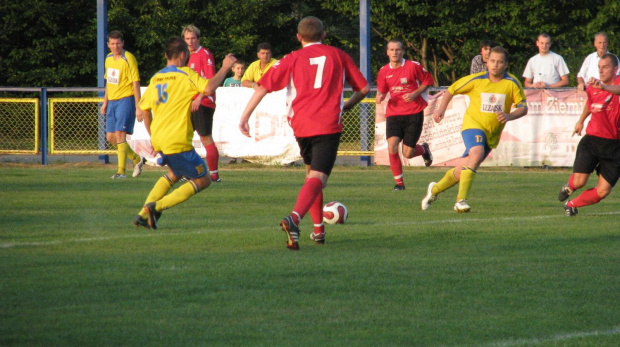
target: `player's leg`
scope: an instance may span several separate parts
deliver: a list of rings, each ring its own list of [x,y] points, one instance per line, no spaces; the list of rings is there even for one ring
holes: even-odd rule
[[[386,134],[388,146],[388,152],[390,167],[395,183],[394,191],[404,190],[405,188],[403,176],[403,171],[401,159],[399,153],[399,146],[404,135],[405,120],[406,116],[391,116],[386,118]]]
[[[415,114],[406,116],[407,122],[404,131],[402,152],[404,157],[409,159],[422,155],[426,167],[431,166],[433,159],[429,145],[425,142],[420,145],[418,142],[422,132],[424,119],[423,112],[420,112]]]
[[[192,113],[191,118],[194,129],[198,134],[202,145],[204,146],[206,153],[205,157],[210,174],[210,177],[213,182],[220,182],[218,163],[219,159],[219,152],[212,138],[212,132],[214,109],[201,105],[198,110]]]
[[[309,235],[313,241],[318,244],[325,244],[325,232],[323,218],[323,205],[324,203],[322,190],[321,190],[310,207],[309,211],[313,224],[313,232]]]
[[[620,177],[620,142],[606,139],[596,138],[591,138],[585,141],[585,145],[589,154],[597,159],[598,164],[596,168],[599,178],[596,187],[587,190],[583,192],[577,197],[567,202],[564,206],[565,212],[567,216],[573,216],[577,214],[577,208],[598,203],[608,195],[610,194],[612,189],[618,181]],[[583,172],[585,165],[583,163],[588,155],[581,153],[576,159],[576,169],[579,164],[579,170]],[[580,163],[577,165],[577,158],[580,158]],[[585,185],[585,182],[578,182],[581,184]],[[584,141],[585,137],[580,143]]]
[[[599,163],[599,159],[592,151],[592,147],[597,144],[592,142],[594,140],[590,135],[585,135],[580,141],[577,148],[573,168],[573,172],[569,177],[567,183],[563,186],[558,194],[558,201],[564,201],[575,191],[583,187],[587,184],[590,175]]]
[[[307,173],[305,182],[300,190],[294,207],[292,213],[281,221],[281,227],[288,235],[287,246],[290,249],[295,250],[299,249],[298,241],[299,233],[299,224],[301,220],[310,209],[321,194],[323,189],[326,185],[336,159],[340,136],[340,132],[336,134],[326,135],[297,139],[301,150],[301,155],[307,168]],[[322,200],[319,205],[322,205]]]

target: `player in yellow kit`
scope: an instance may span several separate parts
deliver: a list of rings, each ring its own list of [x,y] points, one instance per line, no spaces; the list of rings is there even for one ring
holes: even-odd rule
[[[459,213],[471,211],[467,201],[468,193],[479,166],[498,144],[502,130],[507,122],[523,117],[527,114],[527,106],[523,88],[519,80],[513,74],[506,72],[509,61],[509,54],[503,47],[493,47],[491,51],[487,62],[488,72],[482,72],[461,78],[448,88],[439,107],[433,114],[434,121],[438,123],[443,119],[445,111],[453,96],[457,94],[469,95],[470,103],[463,118],[462,135],[466,149],[458,165],[447,171],[444,177],[437,183],[431,182],[428,187],[427,193],[421,202],[421,210],[427,210],[436,198],[438,194],[459,183],[459,189],[454,210]],[[515,108],[511,113],[511,108],[514,104]]]
[[[168,40],[165,47],[166,52],[167,66],[152,77],[148,87],[139,104],[143,112],[145,126],[151,137],[152,146],[159,156],[159,165],[168,165],[170,171],[157,181],[146,200],[143,208],[135,218],[133,222],[136,227],[157,228],[157,221],[161,215],[162,211],[187,200],[210,185],[209,172],[204,162],[194,149],[192,142],[194,130],[191,120],[191,105],[194,96],[198,93],[209,95],[214,93],[216,88],[222,83],[228,71],[236,60],[232,54],[227,55],[220,70],[209,80],[202,78],[190,68],[186,66],[190,53],[187,45],[181,37],[175,37]],[[170,188],[183,177],[191,179],[167,195]]]
[[[104,99],[100,113],[106,115],[106,135],[108,142],[117,146],[118,166],[117,173],[112,176],[113,180],[125,178],[126,162],[130,158],[134,164],[133,178],[140,175],[145,159],[134,152],[126,142],[126,136],[133,133],[135,120],[142,121],[142,114],[137,105],[140,99],[140,80],[137,62],[134,56],[123,48],[124,42],[122,33],[118,31],[111,31],[108,35],[108,47],[111,51],[107,56],[105,62],[105,72],[104,77],[106,84]]]

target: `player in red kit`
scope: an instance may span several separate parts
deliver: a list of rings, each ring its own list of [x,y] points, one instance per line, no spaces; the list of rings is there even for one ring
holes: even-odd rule
[[[564,204],[565,216],[575,216],[581,207],[598,203],[610,193],[620,177],[620,104],[618,94],[620,94],[620,78],[617,74],[618,70],[618,60],[616,56],[610,53],[605,53],[598,62],[600,80],[591,78],[586,89],[588,98],[586,106],[579,120],[575,126],[574,134],[581,135],[585,120],[591,113],[591,118],[586,130],[586,135],[581,139],[577,148],[573,171],[567,182],[559,192],[558,199],[563,202],[576,190],[585,186],[591,173],[596,170],[599,177],[596,187],[584,191],[577,197]]]
[[[193,127],[198,134],[206,152],[206,160],[210,175],[211,180],[215,182],[220,182],[219,172],[218,168],[219,152],[213,140],[212,135],[213,119],[215,108],[215,95],[208,95],[198,94],[192,104],[192,114],[191,118]],[[190,52],[189,60],[187,66],[199,74],[202,78],[209,79],[213,77],[216,72],[213,55],[207,48],[200,46],[200,30],[191,24],[183,28],[182,35],[189,48]]]
[[[368,83],[350,57],[341,50],[321,43],[325,36],[322,23],[317,17],[306,17],[299,22],[297,37],[303,48],[287,55],[272,66],[257,83],[257,87],[242,115],[239,126],[240,130],[244,135],[249,136],[249,118],[255,108],[267,93],[287,88],[288,119],[300,148],[300,153],[306,165],[306,180],[299,193],[292,213],[280,221],[280,226],[287,235],[287,247],[292,250],[299,250],[299,225],[301,220],[309,211],[315,228],[310,236],[317,244],[325,243],[325,232],[323,222],[323,191],[336,159],[342,127],[342,112],[352,107],[366,96],[370,90]],[[356,91],[347,102],[343,102],[344,80]]]
[[[403,156],[408,159],[422,155],[426,167],[431,166],[433,159],[428,143],[417,144],[423,128],[424,116],[423,112],[427,105],[427,87],[434,85],[434,80],[432,76],[420,63],[402,58],[404,55],[403,42],[393,39],[387,43],[387,55],[389,59],[389,63],[381,68],[377,77],[377,88],[376,103],[382,103],[389,92],[390,95],[386,112],[386,135],[388,143],[388,151],[391,170],[396,184],[393,190],[398,191],[405,189],[402,165],[399,153],[399,143],[403,143],[402,150]]]

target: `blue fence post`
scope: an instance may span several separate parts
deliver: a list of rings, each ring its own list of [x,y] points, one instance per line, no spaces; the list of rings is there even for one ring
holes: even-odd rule
[[[360,69],[365,78],[370,82],[371,73],[370,72],[370,0],[360,0],[359,4],[360,14]],[[370,141],[368,133],[369,115],[369,103],[360,103],[361,110],[360,115],[360,133],[361,151],[370,151]],[[368,166],[371,164],[371,156],[360,156],[361,165]]]
[[[40,135],[41,143],[40,147],[41,153],[41,165],[48,165],[47,151],[48,153],[48,112],[47,105],[48,107],[47,94],[47,88],[41,88],[40,111]]]
[[[107,31],[107,9],[108,5],[107,0],[97,0],[97,61],[98,67],[97,71],[98,81],[98,87],[101,88],[105,87],[105,82],[103,78],[105,70],[105,59],[107,47],[106,43]],[[105,116],[98,112],[98,150],[106,150]],[[106,154],[103,155],[99,155],[99,161],[105,164],[109,164],[109,156]],[[99,92],[98,97],[103,98],[104,96],[104,92]]]

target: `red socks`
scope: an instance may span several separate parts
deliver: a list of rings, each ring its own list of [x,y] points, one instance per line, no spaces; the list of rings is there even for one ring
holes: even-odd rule
[[[219,153],[215,143],[212,143],[205,147],[206,153],[206,159],[208,168],[211,173],[217,173],[218,171],[218,167]]]
[[[389,154],[389,158],[390,166],[395,181],[397,185],[404,185],[403,176],[402,164],[398,153],[393,153],[395,154]]]
[[[309,210],[314,206],[314,211],[317,207],[312,204],[322,205],[322,191],[323,186],[322,181],[318,178],[309,178],[302,187],[298,195],[296,203],[294,207],[292,216],[295,217],[295,212],[299,217],[301,220]],[[319,207],[322,212],[322,206],[318,206]],[[316,200],[319,200],[319,203],[315,203]],[[298,225],[299,220],[296,221]]]
[[[577,197],[566,204],[570,207],[580,207],[595,204],[601,201],[603,199],[597,194],[596,188],[592,188],[583,192]],[[571,181],[573,180],[569,180],[569,182]]]

